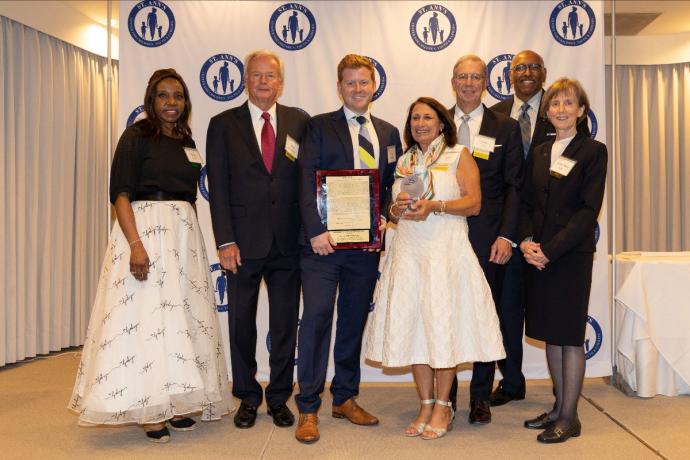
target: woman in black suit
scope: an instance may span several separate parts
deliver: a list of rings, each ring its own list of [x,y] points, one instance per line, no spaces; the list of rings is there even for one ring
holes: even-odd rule
[[[561,78],[553,83],[544,96],[543,112],[556,129],[556,138],[538,146],[528,161],[521,221],[522,242],[520,247],[529,265],[527,271],[526,336],[546,342],[546,358],[553,382],[556,400],[552,410],[524,423],[526,428],[544,430],[537,438],[541,443],[563,442],[571,437],[580,435],[581,425],[577,415],[577,405],[585,372],[585,359],[583,347],[592,274],[593,254],[596,248],[595,228],[605,189],[607,161],[607,150],[605,145],[577,132],[576,124],[587,116],[589,105],[586,93],[576,80]]]

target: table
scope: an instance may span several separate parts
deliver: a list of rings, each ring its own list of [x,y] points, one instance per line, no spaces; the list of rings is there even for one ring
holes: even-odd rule
[[[617,314],[617,365],[622,378],[639,397],[650,397],[660,394],[670,396],[690,393],[690,252],[629,252],[616,255],[618,269],[616,302]]]

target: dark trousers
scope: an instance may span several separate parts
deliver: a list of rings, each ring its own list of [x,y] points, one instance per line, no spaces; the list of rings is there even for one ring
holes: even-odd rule
[[[262,259],[243,259],[236,275],[228,271],[229,328],[233,390],[233,395],[248,405],[257,406],[262,402],[262,389],[256,378],[257,365],[256,358],[257,333],[256,322],[258,296],[261,280],[265,281],[267,287],[269,304],[269,324],[270,344],[269,354],[270,380],[266,390],[266,402],[272,407],[285,403],[292,393],[297,326],[299,311],[300,282],[299,259],[298,255],[283,256],[274,241],[268,256]]]
[[[524,290],[526,262],[520,250],[515,247],[511,258],[505,267],[505,272],[502,285],[500,302],[498,304],[498,313],[506,356],[506,359],[496,362],[502,375],[501,386],[506,393],[513,395],[525,395],[525,380],[522,370],[524,321],[525,317],[524,302]]]
[[[303,291],[303,312],[299,329],[298,352],[298,374],[299,392],[295,398],[300,413],[316,413],[320,407],[327,373],[336,292],[338,292],[336,329],[334,351],[335,374],[330,387],[334,405],[339,405],[358,394],[360,379],[360,359],[363,333],[369,311],[377,277],[379,253],[356,250],[339,250],[327,256],[318,256],[305,247],[301,260]]]

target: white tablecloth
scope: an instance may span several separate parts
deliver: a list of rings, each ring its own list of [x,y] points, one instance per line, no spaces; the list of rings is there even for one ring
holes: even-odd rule
[[[670,396],[681,394],[690,394],[690,252],[663,253],[659,252],[618,253],[617,293],[616,297],[618,317],[617,357],[619,372],[631,388],[641,397],[650,397],[660,394]]]

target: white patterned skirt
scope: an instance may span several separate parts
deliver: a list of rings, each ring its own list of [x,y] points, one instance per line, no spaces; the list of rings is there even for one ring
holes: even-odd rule
[[[215,300],[204,243],[195,212],[189,203],[182,201],[136,201],[132,205],[138,231],[149,258],[150,264],[148,279],[140,282],[131,275],[129,265],[130,247],[119,225],[113,227],[103,265],[76,381],[68,408],[79,413],[80,425],[138,423],[157,423],[178,415],[186,415],[201,412],[202,420],[216,420],[233,410],[223,345],[215,310]]]

